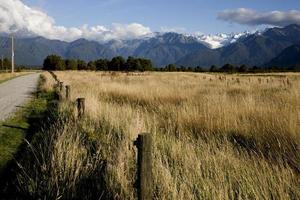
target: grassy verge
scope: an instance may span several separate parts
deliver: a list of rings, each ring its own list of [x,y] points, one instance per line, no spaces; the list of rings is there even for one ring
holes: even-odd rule
[[[0,84],[4,82],[8,81],[21,76],[27,75],[31,73],[35,73],[33,72],[16,72],[15,74],[7,73],[1,73],[0,71]]]
[[[14,115],[8,119],[0,123],[0,191],[1,197],[8,195],[10,198],[11,192],[7,191],[8,180],[13,179],[15,172],[18,168],[15,161],[19,161],[24,156],[26,147],[28,142],[32,141],[36,137],[35,134],[39,129],[43,127],[44,122],[43,119],[47,118],[47,113],[50,107],[49,103],[53,98],[53,94],[50,92],[44,91],[40,92],[38,98],[36,92],[32,99],[24,105],[20,107]],[[45,80],[41,77],[39,84],[39,90]]]
[[[44,93],[37,98],[33,98],[28,102],[24,105],[20,107],[14,115],[8,119],[0,123],[0,173],[10,160],[12,160],[14,156],[23,142],[25,138],[31,138],[32,134],[27,131],[30,131],[35,122],[33,121],[42,117],[44,112],[47,108],[47,103],[50,97]]]

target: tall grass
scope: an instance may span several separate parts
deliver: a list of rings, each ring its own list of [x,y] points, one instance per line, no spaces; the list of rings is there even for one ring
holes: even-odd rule
[[[101,198],[120,199],[136,199],[136,192],[134,188],[136,152],[132,144],[138,133],[147,132],[152,133],[154,140],[153,155],[154,195],[155,199],[299,199],[300,141],[300,78],[299,74],[262,74],[254,76],[198,74],[192,73],[149,73],[141,74],[77,72],[57,72],[58,78],[71,86],[71,97],[73,101],[78,97],[85,97],[87,113],[83,121],[78,121],[69,104],[63,102],[60,106],[60,113],[70,113],[75,122],[67,122],[55,125],[53,129],[45,131],[45,144],[35,151],[47,160],[38,164],[45,167],[48,175],[45,181],[48,188],[57,188],[53,191],[59,191],[59,197],[65,199],[81,196],[75,191],[88,191],[84,186],[91,175],[100,174],[93,188]],[[23,175],[19,177],[38,177],[44,175],[43,170],[34,175]],[[39,181],[33,179],[29,182],[39,185]],[[31,193],[38,193],[39,189],[34,189]],[[51,87],[51,83],[44,87]],[[29,187],[24,190],[30,191]]]
[[[18,72],[11,74],[13,73],[9,73],[3,72],[1,74],[1,70],[0,73],[0,83],[5,82],[3,81],[9,80],[16,77],[23,75],[29,74],[33,72]]]

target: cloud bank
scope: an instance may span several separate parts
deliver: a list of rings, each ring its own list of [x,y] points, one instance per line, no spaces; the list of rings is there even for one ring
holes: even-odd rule
[[[218,14],[218,19],[244,25],[264,25],[285,26],[291,24],[300,24],[300,11],[298,10],[291,10],[285,12],[281,11],[259,12],[251,9],[243,8],[239,8],[237,9],[231,10],[227,10],[223,11]]]
[[[67,41],[72,41],[80,38],[84,38],[101,42],[103,42],[114,39],[131,39],[140,37],[151,33],[150,28],[144,26],[138,23],[124,24],[113,23],[110,27],[101,26],[101,25],[96,26],[92,26],[84,25],[80,27],[66,27],[57,25],[54,19],[43,12],[39,10],[30,7],[26,5],[20,0],[0,0],[0,32],[8,34],[16,34],[22,36],[41,36],[45,37],[49,39],[57,39]]]

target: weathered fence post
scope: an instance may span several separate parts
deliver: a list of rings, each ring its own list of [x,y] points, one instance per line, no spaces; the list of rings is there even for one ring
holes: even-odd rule
[[[80,118],[84,115],[85,111],[85,98],[78,98],[77,101],[77,105],[78,117]]]
[[[36,98],[39,98],[40,96],[41,91],[39,90],[37,90],[36,93]]]
[[[66,85],[68,86],[65,86],[66,90],[66,99],[69,100],[70,100],[70,85]]]
[[[152,156],[151,152],[152,142],[152,138],[151,134],[140,134],[137,139],[134,143],[138,150],[137,174],[137,179],[136,184],[138,196],[138,200],[152,200],[152,189],[153,185],[152,172]]]
[[[59,82],[59,87],[61,93],[63,89],[63,82]]]

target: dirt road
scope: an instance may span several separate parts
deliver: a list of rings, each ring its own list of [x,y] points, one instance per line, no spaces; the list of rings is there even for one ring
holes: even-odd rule
[[[20,106],[26,102],[31,96],[31,93],[34,92],[37,86],[38,81],[40,74],[36,73],[19,77],[5,82],[1,84],[0,85],[0,121],[1,121],[7,118],[12,114],[14,113],[18,106]]]

